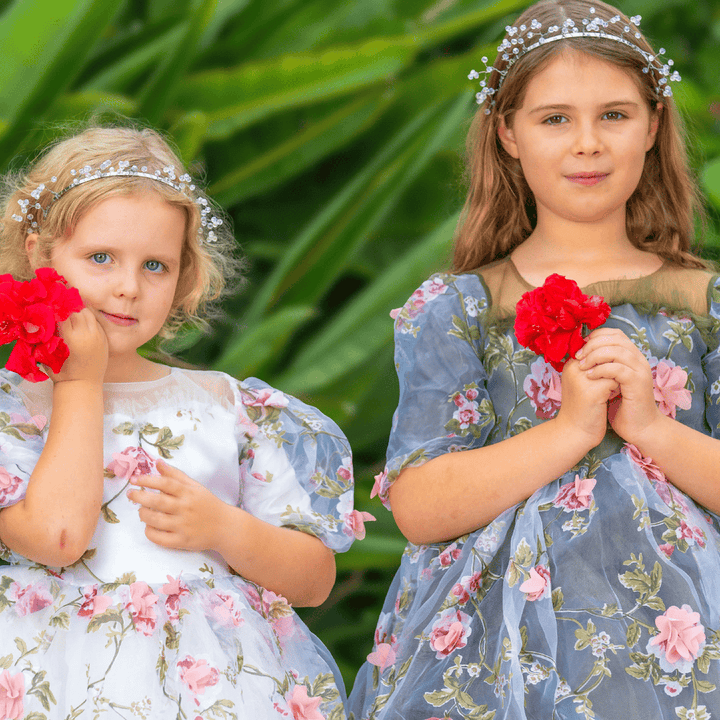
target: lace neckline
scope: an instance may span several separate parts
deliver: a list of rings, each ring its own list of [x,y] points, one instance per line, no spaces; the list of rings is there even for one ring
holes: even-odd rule
[[[668,261],[664,259],[659,267],[655,270],[648,274],[632,278],[621,278],[596,281],[580,287],[581,291],[586,294],[593,295],[602,293],[591,292],[591,289],[604,286],[612,285],[613,288],[623,287],[623,283],[644,283],[652,280],[655,276],[660,274],[667,269]],[[538,286],[533,285],[523,277],[517,268],[511,256],[507,256],[506,260],[512,273],[519,282],[529,291],[535,290]]]

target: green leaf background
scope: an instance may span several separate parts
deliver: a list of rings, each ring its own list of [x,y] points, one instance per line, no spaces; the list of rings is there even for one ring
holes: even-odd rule
[[[513,0],[143,0],[0,0],[0,166],[5,170],[19,166],[71,124],[128,117],[157,126],[172,137],[186,161],[233,217],[238,244],[249,261],[248,282],[225,301],[225,316],[206,337],[188,330],[172,346],[182,360],[242,377],[251,373],[319,407],[345,429],[355,452],[358,507],[376,514],[366,539],[338,558],[338,581],[329,601],[320,608],[301,610],[304,619],[331,649],[350,688],[357,668],[371,649],[374,625],[404,545],[389,513],[369,498],[373,475],[380,472],[397,394],[392,355],[391,309],[398,307],[430,272],[448,268],[454,227],[463,198],[463,145],[477,87],[466,76],[484,54],[491,55],[506,25],[529,3]],[[643,30],[673,58],[684,79],[675,96],[688,125],[693,166],[705,191],[710,218],[704,254],[720,257],[720,0],[626,0],[623,11],[643,16]]]

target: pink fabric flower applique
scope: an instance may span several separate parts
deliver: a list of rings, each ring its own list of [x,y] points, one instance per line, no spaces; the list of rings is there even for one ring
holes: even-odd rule
[[[5,669],[0,674],[0,717],[3,720],[18,720],[24,716],[24,706],[25,684],[23,673],[19,672],[15,674],[11,674],[9,670]]]
[[[44,609],[53,603],[53,597],[45,587],[40,583],[30,584],[26,586],[22,586],[15,582],[10,586],[11,598],[15,600],[14,608],[18,615],[23,616],[40,611]]]
[[[529,578],[518,587],[520,591],[526,593],[528,601],[536,601],[547,596],[550,585],[551,576],[548,568],[542,565],[538,565],[529,570]]]
[[[319,707],[322,701],[321,697],[317,696],[309,697],[307,689],[304,685],[295,685],[292,690],[285,697],[294,720],[325,720],[325,716],[320,712]]]
[[[592,478],[581,478],[577,474],[574,481],[561,486],[553,502],[555,507],[561,507],[567,511],[588,509],[593,499],[592,491],[596,484],[596,479]]]
[[[166,595],[165,606],[168,619],[173,623],[178,621],[179,617],[181,598],[191,593],[188,587],[181,579],[179,575],[177,579],[167,574],[168,582],[161,587],[161,592]]]
[[[671,606],[662,614],[656,617],[655,623],[660,632],[649,640],[647,650],[659,658],[662,669],[669,673],[678,670],[683,673],[689,672],[693,662],[699,655],[706,638],[703,626],[700,622],[700,616],[698,612],[694,612],[690,606],[686,604],[679,608],[675,606]]]
[[[365,522],[377,520],[374,516],[368,512],[353,510],[343,516],[343,532],[349,536],[353,536],[359,540],[364,539],[366,534],[365,526]]]
[[[209,665],[205,659],[198,660],[187,654],[183,659],[177,662],[177,666],[179,670],[180,677],[182,681],[194,695],[203,695],[206,689],[215,685],[219,682],[219,673],[217,669]],[[195,701],[196,705],[201,704],[196,696]]]
[[[157,615],[155,606],[158,600],[158,596],[153,594],[146,582],[139,581],[129,585],[129,599],[124,606],[131,614],[136,631],[141,633],[146,636],[150,636],[156,627],[157,619]]]
[[[467,638],[471,635],[470,616],[462,611],[454,608],[448,608],[442,612],[438,620],[433,624],[430,634],[430,645],[436,652],[436,659],[442,659],[451,654],[454,650],[465,647],[467,643]]]
[[[685,387],[688,379],[688,373],[680,367],[669,363],[665,360],[660,360],[652,370],[654,382],[654,397],[661,412],[667,416],[675,419],[677,407],[686,410],[690,409],[692,400],[691,392]]]
[[[393,665],[396,659],[396,652],[391,643],[381,643],[376,645],[374,651],[367,655],[367,660],[369,663],[378,667],[381,672],[387,667]]]

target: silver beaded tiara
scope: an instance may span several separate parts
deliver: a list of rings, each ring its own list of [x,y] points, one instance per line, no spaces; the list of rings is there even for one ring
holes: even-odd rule
[[[115,166],[107,159],[96,170],[87,165],[79,170],[71,169],[72,182],[57,192],[45,184],[41,184],[29,194],[36,202],[26,199],[17,200],[20,207],[19,214],[13,214],[12,219],[18,222],[28,222],[27,233],[39,232],[40,213],[44,219],[54,204],[70,190],[85,183],[104,178],[115,177],[141,177],[160,182],[187,196],[198,205],[201,215],[201,222],[198,231],[198,244],[217,242],[215,229],[224,223],[222,219],[215,216],[208,199],[195,193],[196,187],[188,174],[176,175],[173,164],[151,172],[147,166],[132,165],[127,161],[118,161]],[[46,190],[52,195],[50,200],[44,207],[39,201]],[[57,183],[57,177],[53,176],[48,183]]]
[[[499,91],[510,68],[522,57],[533,50],[549,43],[570,38],[601,38],[624,44],[639,54],[647,64],[643,72],[652,74],[657,83],[655,89],[659,98],[673,96],[668,81],[681,81],[679,73],[673,70],[673,60],[669,59],[663,61],[659,58],[666,53],[662,47],[657,55],[650,54],[638,46],[636,41],[642,37],[639,28],[641,16],[637,15],[630,18],[628,23],[619,14],[607,21],[595,16],[596,8],[590,8],[591,18],[584,18],[581,23],[582,29],[571,19],[565,20],[562,26],[552,25],[545,30],[540,22],[535,18],[529,25],[506,26],[507,36],[498,48],[499,57],[505,62],[503,70],[488,64],[488,57],[480,58],[485,66],[485,71],[472,70],[468,76],[471,80],[480,79],[481,75],[487,76],[480,81],[481,91],[475,95],[478,105],[488,102],[484,113],[489,114],[495,103],[494,95]],[[488,87],[488,76],[495,72],[500,76],[496,88]],[[606,31],[611,27],[621,34],[613,34]]]

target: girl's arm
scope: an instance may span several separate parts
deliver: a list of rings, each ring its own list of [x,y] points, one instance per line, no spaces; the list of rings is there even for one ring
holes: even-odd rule
[[[157,461],[158,476],[144,475],[131,480],[141,488],[162,491],[158,493],[140,489],[129,492],[130,499],[141,504],[139,516],[146,525],[146,537],[160,546],[200,551],[213,550],[219,552],[229,565],[244,578],[283,596],[292,604],[298,606],[317,606],[326,599],[335,581],[335,554],[316,537],[288,528],[275,526],[255,517],[241,508],[227,504],[186,474],[162,461]]]
[[[627,442],[636,446],[643,455],[652,459],[672,483],[695,500],[717,514],[720,509],[720,441],[663,414],[655,403],[651,368],[642,353],[622,331],[613,329],[598,329],[589,336],[586,344],[579,355],[581,368],[585,369],[591,378],[613,378],[620,386],[622,398],[617,413],[611,422],[614,430]]]
[[[61,333],[71,352],[60,373],[54,376],[52,411],[46,444],[30,477],[25,498],[0,512],[0,538],[11,550],[34,561],[54,567],[68,566],[79,559],[86,550],[94,532],[101,506],[103,489],[103,406],[102,384],[107,362],[107,343],[104,333],[89,310],[84,309],[61,324]]]
[[[407,539],[416,544],[438,542],[453,539],[487,524],[505,510],[526,499],[541,487],[564,474],[602,440],[606,430],[607,400],[618,384],[613,380],[591,380],[575,360],[566,364],[562,376],[562,406],[555,418],[495,444],[470,450],[443,454],[418,467],[409,467],[403,470],[388,492],[396,524]]]

